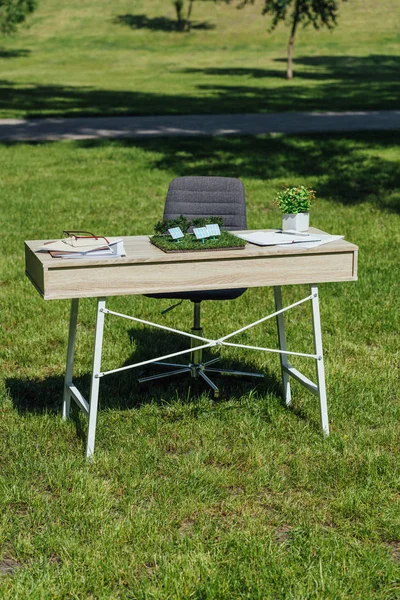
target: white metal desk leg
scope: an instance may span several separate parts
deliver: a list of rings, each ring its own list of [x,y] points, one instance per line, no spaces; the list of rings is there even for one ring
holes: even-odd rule
[[[65,379],[64,386],[62,416],[64,420],[69,417],[71,396],[68,386],[72,384],[74,361],[74,356],[76,336],[76,331],[79,299],[72,299],[71,303],[69,331],[67,355]]]
[[[321,425],[324,433],[329,436],[329,427],[325,378],[325,377],[322,342],[321,323],[319,305],[318,285],[311,285],[312,303],[313,332],[315,353],[318,357],[316,360],[316,373],[317,377],[318,393],[320,404]]]
[[[291,398],[290,377],[283,367],[288,367],[289,365],[286,354],[280,354],[280,358],[282,378],[284,399],[287,406],[291,406]],[[284,325],[284,314],[281,313],[276,316],[279,345],[279,349],[286,352],[286,339]],[[281,287],[277,285],[274,289],[275,307],[277,311],[282,310],[282,300]]]
[[[89,406],[89,417],[87,438],[86,457],[90,457],[94,451],[96,427],[98,406],[99,387],[100,379],[97,375],[100,373],[104,324],[105,313],[103,311],[105,308],[105,298],[98,298],[97,303],[97,309],[96,324],[94,342],[94,348],[92,372]]]

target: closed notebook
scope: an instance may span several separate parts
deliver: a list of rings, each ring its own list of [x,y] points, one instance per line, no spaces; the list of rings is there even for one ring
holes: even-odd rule
[[[107,238],[109,243],[105,243],[104,238],[95,239],[89,238],[74,240],[70,238],[63,239],[49,242],[47,242],[37,250],[42,251],[67,253],[77,253],[88,252],[98,250],[106,250],[110,247],[122,241],[122,238]]]
[[[306,235],[285,234],[281,232],[267,231],[259,231],[257,232],[241,234],[234,233],[239,237],[252,244],[263,246],[283,245],[296,243],[317,242],[321,240],[321,236],[312,234]]]
[[[48,253],[54,258],[69,259],[92,258],[116,258],[126,256],[126,254],[122,240],[120,240],[102,249],[87,250],[83,252],[79,252],[51,251]]]

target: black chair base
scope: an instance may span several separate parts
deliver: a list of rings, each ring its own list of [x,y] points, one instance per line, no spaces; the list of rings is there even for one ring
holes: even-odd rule
[[[264,378],[264,374],[257,373],[210,367],[213,364],[220,360],[219,356],[205,362],[199,363],[180,364],[165,362],[153,362],[154,365],[165,367],[174,367],[173,370],[146,377],[139,378],[137,382],[142,383],[150,381],[174,376],[182,374],[190,374],[190,376],[197,379],[201,378],[206,382],[213,391],[214,398],[219,398],[219,387],[208,377],[207,373],[213,373],[221,375],[229,375],[250,377],[259,378]]]

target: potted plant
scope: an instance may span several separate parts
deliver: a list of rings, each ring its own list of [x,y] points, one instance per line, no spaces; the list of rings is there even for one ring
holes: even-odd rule
[[[301,185],[297,187],[286,187],[276,195],[275,202],[282,212],[282,230],[287,230],[306,231],[309,227],[309,210],[315,199],[316,192],[308,186]]]

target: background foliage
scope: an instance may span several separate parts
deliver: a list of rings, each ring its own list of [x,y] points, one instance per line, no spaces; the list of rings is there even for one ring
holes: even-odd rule
[[[19,25],[24,22],[28,15],[34,11],[37,5],[37,0],[0,0],[0,34],[6,35],[15,32],[18,26]]]

